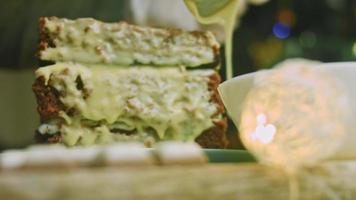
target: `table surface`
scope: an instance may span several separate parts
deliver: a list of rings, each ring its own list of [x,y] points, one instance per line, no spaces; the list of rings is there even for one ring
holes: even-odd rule
[[[26,169],[0,172],[0,199],[34,199],[38,200],[45,199],[74,199],[78,200],[97,199],[290,199],[290,180],[283,170],[268,167],[255,163],[246,163],[228,164],[208,164],[184,166],[130,166],[48,169]],[[356,199],[356,161],[351,162],[331,162],[312,168],[304,169],[297,174],[298,185],[294,184],[299,192],[299,199]]]

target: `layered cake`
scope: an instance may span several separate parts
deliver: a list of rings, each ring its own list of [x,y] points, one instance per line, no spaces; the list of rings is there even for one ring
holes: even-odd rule
[[[217,92],[217,87],[220,82],[220,77],[217,71],[219,62],[219,45],[212,34],[208,32],[188,32],[180,30],[150,28],[131,25],[124,22],[114,23],[104,23],[93,19],[87,18],[72,20],[53,17],[45,17],[40,19],[40,42],[38,55],[41,60],[50,61],[55,63],[35,70],[36,80],[33,86],[33,90],[36,95],[41,122],[36,134],[37,139],[41,142],[60,143],[70,146],[100,144],[107,144],[123,141],[139,141],[150,147],[159,141],[173,140],[186,141],[195,141],[203,147],[208,148],[224,148],[227,144],[225,136],[226,122],[224,115],[224,108]]]

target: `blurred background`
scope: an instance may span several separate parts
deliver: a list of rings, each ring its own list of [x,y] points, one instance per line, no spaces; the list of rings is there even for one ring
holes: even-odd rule
[[[213,26],[206,27],[198,25],[189,14],[180,0],[61,0],[2,0],[0,8],[0,128],[0,150],[8,148],[20,148],[33,143],[34,132],[39,124],[35,100],[31,88],[34,79],[33,72],[39,65],[35,55],[38,41],[37,24],[39,16],[56,16],[70,18],[91,17],[108,22],[123,20],[138,24],[160,26],[181,27],[187,29],[195,29],[200,28],[212,30],[222,38],[220,28]],[[235,75],[238,75],[270,67],[281,60],[292,57],[301,57],[328,62],[356,60],[356,0],[273,0],[259,6],[250,5],[240,19],[234,34],[234,47],[233,58]],[[236,131],[232,126],[228,132],[231,137],[235,136]],[[234,144],[233,148],[240,148],[239,144]],[[220,72],[224,78],[224,69]]]

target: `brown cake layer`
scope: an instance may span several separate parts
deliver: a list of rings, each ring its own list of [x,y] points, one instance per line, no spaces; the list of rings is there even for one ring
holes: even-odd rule
[[[69,108],[65,107],[60,100],[60,95],[58,91],[48,84],[46,84],[44,77],[38,77],[33,85],[33,90],[36,96],[38,105],[37,109],[40,115],[42,122],[58,118],[59,112],[62,111],[66,112],[70,117],[74,111]],[[213,121],[214,126],[209,128],[196,138],[195,141],[205,148],[225,148],[227,145],[227,141],[225,133],[227,125],[226,119],[225,118]],[[224,107],[220,98],[217,91],[217,87],[220,82],[220,77],[216,72],[209,77],[208,88],[212,95],[211,100],[217,107],[217,111],[216,115],[221,115],[224,111]],[[43,142],[56,143],[61,141],[61,135],[60,133],[52,135],[36,133],[36,137],[39,142]]]

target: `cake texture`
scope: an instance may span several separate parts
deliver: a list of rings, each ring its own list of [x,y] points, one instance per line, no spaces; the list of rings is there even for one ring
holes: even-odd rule
[[[208,148],[224,148],[228,145],[225,135],[227,124],[224,114],[224,108],[217,91],[217,87],[221,80],[217,70],[219,45],[212,34],[208,32],[188,32],[181,30],[174,30],[140,27],[123,22],[115,23],[105,23],[89,18],[72,20],[54,17],[42,17],[40,21],[40,43],[38,55],[40,59],[54,62],[55,64],[38,68],[35,73],[36,79],[33,88],[37,100],[41,123],[36,132],[36,137],[39,142],[62,143],[68,146],[103,144],[126,141],[139,141],[149,147],[160,141],[176,140],[181,141],[195,141],[203,147]],[[195,68],[204,65],[209,68]]]
[[[38,134],[50,142],[61,142],[69,146],[99,144],[107,144],[117,141],[140,141],[149,146],[160,140],[176,140],[191,141],[195,140],[204,146],[214,148],[226,146],[224,135],[226,123],[222,114],[224,110],[216,90],[221,77],[213,70],[182,70],[178,68],[165,68],[158,70],[151,67],[139,67],[123,68],[108,66],[89,66],[81,64],[65,63],[57,63],[57,64],[40,68],[36,72],[37,79],[33,87],[37,100],[42,123],[38,130]]]
[[[39,19],[40,42],[38,55],[41,60],[58,61],[72,61],[86,63],[94,63],[120,65],[131,65],[135,64],[154,65],[162,66],[167,65],[174,66],[197,67],[207,65],[213,65],[217,66],[219,55],[219,45],[212,33],[208,32],[196,31],[189,32],[177,29],[163,29],[135,26],[125,22],[113,23],[106,23],[90,18],[82,18],[75,20],[53,17],[43,17]]]

